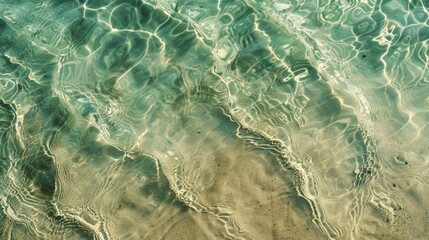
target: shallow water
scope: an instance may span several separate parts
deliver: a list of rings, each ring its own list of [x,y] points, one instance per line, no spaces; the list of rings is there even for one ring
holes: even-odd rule
[[[429,225],[429,78],[428,74],[429,4],[423,0],[351,0],[341,1],[287,0],[182,1],[88,0],[48,1],[0,0],[0,239],[428,239]]]

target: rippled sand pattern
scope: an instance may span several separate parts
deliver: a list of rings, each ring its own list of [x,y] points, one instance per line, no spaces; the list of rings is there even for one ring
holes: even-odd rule
[[[216,0],[143,0],[0,0],[0,239],[314,239],[429,239],[429,2],[425,0]]]

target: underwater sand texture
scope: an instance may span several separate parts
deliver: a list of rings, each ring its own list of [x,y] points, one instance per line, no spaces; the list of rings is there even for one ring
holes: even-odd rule
[[[429,239],[429,58],[429,2],[422,0],[330,0],[230,0],[226,1],[138,0],[55,0],[48,1],[0,0],[0,239],[357,239]]]

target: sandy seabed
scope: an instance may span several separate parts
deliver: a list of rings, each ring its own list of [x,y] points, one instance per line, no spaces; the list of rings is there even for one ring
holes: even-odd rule
[[[428,153],[429,135],[428,25],[429,5],[422,0],[318,1],[245,0],[225,1],[109,1],[105,0],[81,1],[0,1],[0,239],[360,239],[428,239],[429,225]]]

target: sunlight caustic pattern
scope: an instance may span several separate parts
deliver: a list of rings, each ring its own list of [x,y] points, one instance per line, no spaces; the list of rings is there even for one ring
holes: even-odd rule
[[[299,0],[221,0],[217,1],[149,0],[84,0],[50,1],[0,0],[0,239],[427,239],[429,227],[429,154],[429,78],[428,74],[429,4],[422,0]]]

